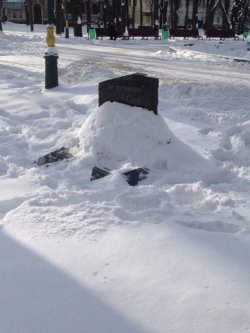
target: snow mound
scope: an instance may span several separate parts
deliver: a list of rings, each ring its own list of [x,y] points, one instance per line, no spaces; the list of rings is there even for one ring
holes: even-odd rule
[[[84,155],[90,155],[94,157],[97,162],[103,162],[106,166],[115,167],[110,165],[113,161],[117,168],[122,164],[128,163],[134,166],[141,166],[150,168],[155,167],[167,167],[168,148],[171,136],[167,125],[161,116],[157,115],[150,111],[137,107],[132,107],[124,104],[107,102],[90,114],[84,123],[80,131],[80,142]]]
[[[88,61],[84,60],[80,61],[78,61],[73,63],[69,65],[65,68],[60,70],[60,80],[65,83],[68,84],[77,84],[83,82],[94,80],[95,81],[99,81],[107,79],[111,77],[113,77],[113,73],[111,70],[103,68],[102,66],[96,65],[91,65]]]
[[[249,128],[250,122],[248,121],[229,128],[224,135],[221,146],[217,149],[213,151],[213,154],[216,159],[223,162],[234,163],[235,166],[242,167],[249,167],[250,163],[250,157],[249,159],[250,151],[250,130]]]

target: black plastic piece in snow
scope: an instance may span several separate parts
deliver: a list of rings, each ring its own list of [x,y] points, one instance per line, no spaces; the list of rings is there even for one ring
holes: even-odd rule
[[[123,175],[125,175],[127,179],[128,184],[132,186],[134,186],[138,184],[138,182],[146,178],[148,173],[149,169],[143,168],[137,168],[123,173]]]
[[[102,169],[95,166],[95,167],[92,168],[91,181],[93,180],[102,178],[110,174],[109,169]]]
[[[50,163],[52,163],[64,160],[64,159],[68,159],[73,156],[72,155],[69,151],[69,149],[65,147],[60,148],[50,153],[39,158],[37,162],[37,165],[40,166]]]

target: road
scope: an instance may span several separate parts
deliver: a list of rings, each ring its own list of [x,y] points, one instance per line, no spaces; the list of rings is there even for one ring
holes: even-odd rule
[[[127,41],[111,41],[107,40],[99,41],[89,41],[85,39],[78,39],[74,38],[66,39],[63,36],[56,39],[56,45],[59,54],[58,67],[63,68],[75,62],[80,62],[83,66],[98,65],[111,70],[118,74],[128,74],[136,72],[140,72],[155,76],[166,82],[180,81],[201,84],[223,83],[235,85],[249,85],[250,66],[247,64],[237,63],[232,60],[223,60],[215,55],[210,57],[215,61],[205,61],[201,59],[205,54],[179,48],[171,44],[167,45],[165,41],[156,41],[152,40],[144,41],[135,40]],[[44,35],[40,34],[40,38],[29,39],[29,47],[26,54],[21,53],[19,57],[8,52],[11,43],[15,43],[17,52],[20,44],[20,50],[22,42],[27,42],[27,40],[31,36],[23,34],[12,40],[8,40],[7,48],[0,54],[1,65],[9,67],[14,61],[16,66],[26,70],[29,63],[29,71],[44,73],[44,53],[46,50],[46,45],[44,42]],[[185,52],[185,57],[180,54]],[[197,61],[197,55],[200,57]],[[196,60],[192,60],[195,56]]]

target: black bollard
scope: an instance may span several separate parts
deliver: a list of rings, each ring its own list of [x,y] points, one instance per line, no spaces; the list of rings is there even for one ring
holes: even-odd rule
[[[45,61],[45,87],[46,89],[50,89],[55,87],[58,86],[58,72],[57,63],[58,55],[45,53],[45,57],[44,55]]]
[[[66,22],[65,27],[65,38],[69,38],[69,30],[68,21],[66,18],[66,20],[65,24]]]
[[[65,38],[69,38],[69,27],[66,26],[65,29]]]

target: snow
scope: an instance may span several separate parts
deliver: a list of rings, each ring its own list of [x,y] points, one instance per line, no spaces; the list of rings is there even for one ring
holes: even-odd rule
[[[46,26],[34,25],[34,32],[30,32],[29,27],[6,22],[0,35],[0,294],[0,333],[92,333],[103,332],[173,333],[250,332],[250,225],[249,221],[250,143],[250,117],[249,113],[250,91],[250,56],[248,40],[193,40],[124,40],[110,41],[106,39],[90,41],[85,33],[83,38],[74,38],[70,28],[70,39],[56,35],[56,48],[58,55],[59,86],[53,89],[45,90],[45,78]],[[158,116],[147,110],[109,101],[98,108],[98,82],[137,72],[160,78]],[[35,162],[38,158],[63,146],[68,147],[74,157],[39,168]],[[149,169],[148,177],[135,186],[129,186],[122,172],[143,166]],[[90,181],[93,166],[110,169],[110,174],[102,179]]]

